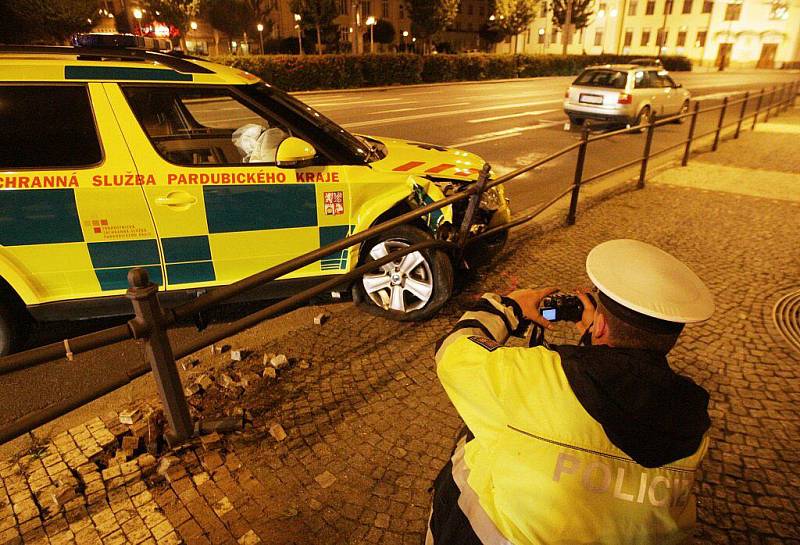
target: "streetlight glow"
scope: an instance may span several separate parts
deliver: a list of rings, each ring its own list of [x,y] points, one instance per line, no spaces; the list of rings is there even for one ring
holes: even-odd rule
[[[257,23],[257,29],[259,32],[263,32],[264,27],[263,24],[259,23],[258,25]]]
[[[302,36],[302,31],[300,25],[302,18],[299,13],[293,14],[294,19],[297,23],[295,26],[298,35],[299,55],[301,56],[303,55]]]
[[[374,53],[374,25],[376,24],[376,20],[374,16],[370,15],[366,20],[365,23],[370,29],[370,53]]]
[[[142,19],[143,14],[141,10],[142,9],[136,8],[134,9],[133,10],[133,15],[135,19],[140,20]]]
[[[190,25],[191,30],[197,30],[198,27],[197,22],[191,20]]]
[[[300,22],[302,19],[301,15],[297,13],[293,14],[294,19],[296,22]]]
[[[402,36],[404,37],[408,37],[409,33],[406,29],[404,32],[403,30]]]

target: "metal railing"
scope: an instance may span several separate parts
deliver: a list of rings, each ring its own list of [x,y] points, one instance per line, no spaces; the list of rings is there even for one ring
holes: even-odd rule
[[[587,184],[639,164],[637,188],[644,188],[650,159],[683,147],[681,165],[687,165],[695,141],[713,135],[712,150],[716,150],[725,130],[735,126],[733,138],[739,138],[743,123],[752,117],[752,130],[762,115],[766,121],[795,104],[800,80],[757,92],[755,110],[748,114],[747,109],[753,96],[748,92],[736,100],[724,99],[722,105],[701,109],[698,101],[691,111],[633,127],[592,134],[590,127],[583,128],[579,141],[539,160],[495,179],[490,179],[490,165],[485,165],[476,181],[458,193],[403,214],[358,233],[223,287],[218,288],[176,308],[162,309],[158,299],[158,286],[151,283],[144,269],[132,269],[128,275],[129,288],[127,294],[132,304],[134,317],[124,324],[0,358],[0,376],[40,365],[66,357],[71,360],[78,354],[132,339],[143,341],[147,362],[130,370],[126,376],[84,395],[24,416],[0,431],[0,443],[11,440],[102,396],[149,372],[153,371],[171,432],[169,442],[181,442],[193,435],[193,426],[177,369],[176,360],[293,308],[320,294],[357,279],[365,273],[409,253],[427,249],[441,249],[461,260],[465,248],[481,240],[530,221],[571,193],[566,221],[570,226],[576,222],[581,188]],[[465,215],[453,241],[431,239],[393,252],[379,259],[362,264],[346,274],[334,276],[310,288],[224,326],[205,331],[182,345],[173,348],[166,331],[180,321],[315,262],[332,253],[358,245],[397,226],[414,221],[432,212],[468,199]],[[577,153],[572,184],[529,213],[475,235],[470,234],[481,197],[486,190],[511,181],[576,149]],[[590,144],[617,136],[645,130],[644,148],[641,156],[589,176],[583,174]],[[687,138],[654,152],[652,148],[657,127],[687,118],[690,120]],[[719,110],[715,128],[696,135],[698,116]],[[728,109],[742,104],[734,121],[725,122]]]

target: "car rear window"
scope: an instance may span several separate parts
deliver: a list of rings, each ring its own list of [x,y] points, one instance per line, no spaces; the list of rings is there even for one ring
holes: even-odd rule
[[[573,85],[600,87],[618,89],[624,89],[627,81],[627,72],[611,70],[585,70],[573,83]]]

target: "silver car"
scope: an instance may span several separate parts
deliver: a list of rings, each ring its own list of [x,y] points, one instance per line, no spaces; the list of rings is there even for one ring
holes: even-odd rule
[[[576,78],[566,93],[564,101],[564,109],[572,125],[581,125],[587,119],[591,119],[634,126],[649,122],[652,118],[663,117],[688,112],[691,94],[679,84],[675,83],[665,70],[659,66],[646,66],[635,64],[589,66]]]

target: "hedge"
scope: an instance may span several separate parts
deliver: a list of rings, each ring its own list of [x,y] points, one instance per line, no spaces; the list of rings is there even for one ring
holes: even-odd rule
[[[628,62],[637,56],[609,55],[584,55],[472,54],[423,56],[409,53],[393,54],[339,55],[308,55],[304,56],[284,55],[229,56],[210,58],[211,61],[233,66],[255,74],[271,84],[288,91],[298,91],[459,81],[476,81],[500,79],[575,75],[588,65]],[[691,63],[687,57],[661,57],[665,68],[672,71],[691,71]]]

